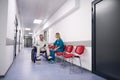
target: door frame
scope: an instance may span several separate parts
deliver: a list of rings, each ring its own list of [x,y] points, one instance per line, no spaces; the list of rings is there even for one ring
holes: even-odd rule
[[[14,43],[14,59],[16,56],[17,51],[16,53],[17,50],[17,39],[18,27],[18,23],[17,16],[15,16],[15,30]]]
[[[20,52],[21,42],[21,30],[19,30],[19,43],[18,52]]]
[[[116,79],[110,76],[103,73],[97,71],[96,68],[96,4],[100,3],[100,2],[104,0],[96,0],[92,2],[92,72],[98,75],[108,79],[111,80],[116,80]]]

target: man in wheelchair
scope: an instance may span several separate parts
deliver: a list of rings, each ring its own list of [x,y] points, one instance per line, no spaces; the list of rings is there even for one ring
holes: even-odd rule
[[[45,42],[44,37],[41,33],[39,36],[39,39],[41,40],[38,41],[36,45],[37,47],[37,54],[38,56],[42,56],[46,58],[46,60],[48,60],[48,56],[50,52],[49,51],[48,45],[46,41]]]

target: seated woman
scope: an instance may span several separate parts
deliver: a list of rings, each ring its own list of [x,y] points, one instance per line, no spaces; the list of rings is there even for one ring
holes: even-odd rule
[[[64,50],[64,45],[63,41],[60,37],[60,33],[56,33],[56,41],[52,44],[56,47],[55,48],[50,50],[50,55],[51,59],[50,57],[50,62],[52,62],[52,64],[55,60],[55,52],[63,52]]]

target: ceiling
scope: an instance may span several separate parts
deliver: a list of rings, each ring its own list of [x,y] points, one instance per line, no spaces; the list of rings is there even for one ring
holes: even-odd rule
[[[62,4],[66,2],[64,1],[68,1],[66,0],[15,0],[17,1],[18,13],[21,19],[22,24],[24,27],[28,27],[32,29],[33,31],[36,27],[40,27],[41,26],[37,24],[33,24],[33,20],[36,19],[40,19],[44,21],[45,20],[46,20],[55,13],[58,8],[61,7]]]

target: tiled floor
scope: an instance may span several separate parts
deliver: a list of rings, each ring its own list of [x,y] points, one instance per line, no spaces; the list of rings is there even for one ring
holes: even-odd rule
[[[21,54],[19,54],[14,62],[14,63],[10,69],[7,74],[4,78],[0,78],[0,80],[106,80],[96,75],[91,73],[91,72],[84,70],[83,71],[81,74],[81,69],[77,67],[74,67],[74,70],[70,71],[70,68],[68,63],[66,63],[66,67],[64,67],[60,64],[62,63],[58,63],[50,64],[46,61],[43,58],[42,61],[38,61],[38,62],[34,64],[35,63],[31,62],[30,53],[31,53],[31,49],[27,49],[29,48],[25,49],[24,49]]]

